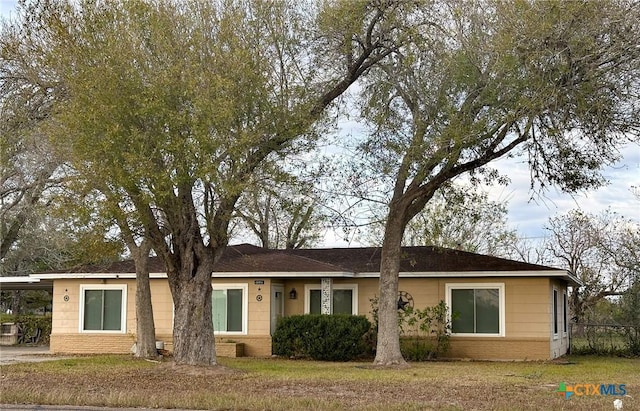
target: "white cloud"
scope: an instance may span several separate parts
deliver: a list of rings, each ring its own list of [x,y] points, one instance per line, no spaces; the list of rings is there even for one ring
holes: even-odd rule
[[[551,187],[547,192],[532,197],[532,193],[530,189],[530,176],[528,166],[522,160],[512,159],[500,160],[493,165],[512,180],[508,187],[493,187],[488,190],[493,200],[507,200],[509,204],[509,223],[518,230],[521,235],[527,237],[536,237],[545,235],[543,228],[549,217],[567,212],[572,209],[580,209],[587,212],[596,214],[608,209],[629,218],[640,220],[640,200],[635,197],[631,190],[631,186],[640,186],[640,146],[633,144],[627,144],[621,151],[624,157],[618,162],[610,167],[606,167],[602,173],[610,184],[598,189],[574,194],[563,193]]]

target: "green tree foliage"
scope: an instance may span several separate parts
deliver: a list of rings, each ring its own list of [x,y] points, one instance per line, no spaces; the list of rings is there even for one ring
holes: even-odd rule
[[[432,23],[415,29],[411,44],[394,54],[389,62],[376,67],[363,85],[362,114],[372,129],[370,137],[360,148],[369,161],[369,170],[379,176],[378,185],[386,181],[388,210],[383,243],[380,289],[380,324],[376,364],[403,363],[398,342],[396,298],[401,241],[408,223],[419,213],[444,184],[465,173],[475,180],[492,182],[500,179],[496,172],[487,167],[491,161],[504,156],[523,155],[528,161],[534,189],[542,189],[552,184],[568,192],[600,186],[604,181],[599,172],[601,165],[610,164],[620,155],[616,147],[629,141],[637,141],[639,127],[638,82],[640,66],[640,50],[637,46],[639,10],[637,3],[624,1],[593,2],[525,1],[512,2],[443,0],[429,3],[420,10]],[[421,18],[410,14],[404,17],[410,20]]]
[[[43,290],[0,290],[0,314],[5,313],[10,313],[14,315],[18,315],[28,313],[30,314],[37,313],[41,315],[41,313],[51,312],[52,296],[50,292]],[[4,317],[3,322],[13,320]]]
[[[44,271],[68,268],[84,264],[95,264],[115,261],[120,259],[124,251],[122,241],[108,233],[113,230],[113,224],[100,219],[95,210],[88,203],[86,208],[70,208],[67,203],[71,201],[67,191],[61,191],[59,187],[48,189],[46,195],[47,203],[33,208],[28,223],[21,227],[20,232],[0,264],[0,276],[19,276]]]

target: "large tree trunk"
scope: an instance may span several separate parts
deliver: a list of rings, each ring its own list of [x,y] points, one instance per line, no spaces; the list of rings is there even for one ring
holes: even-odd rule
[[[400,213],[392,206],[389,213],[381,253],[381,260],[379,290],[378,323],[377,349],[374,364],[383,366],[394,365],[407,365],[401,353],[400,346],[397,305],[401,244],[404,231],[404,225]]]
[[[155,326],[152,306],[148,264],[149,260],[150,244],[147,240],[143,240],[143,243],[138,248],[130,249],[134,258],[136,269],[136,349],[135,356],[142,358],[152,358],[157,356]]]
[[[185,266],[181,268],[182,272],[176,274],[181,277],[178,286],[171,286],[175,308],[173,332],[173,348],[174,360],[176,364],[198,365],[204,366],[217,364],[212,318],[212,295],[211,274],[213,270],[213,263],[199,263],[194,258],[193,271],[185,272]]]

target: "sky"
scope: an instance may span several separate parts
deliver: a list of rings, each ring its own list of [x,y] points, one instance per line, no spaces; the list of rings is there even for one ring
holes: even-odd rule
[[[529,237],[545,236],[543,227],[550,216],[562,214],[572,209],[579,209],[585,212],[597,214],[608,209],[628,218],[640,221],[640,199],[635,198],[631,190],[632,186],[640,187],[640,147],[636,144],[628,144],[620,150],[622,158],[619,162],[603,169],[602,174],[609,183],[605,186],[596,190],[591,190],[571,195],[552,188],[539,196],[532,198],[530,187],[530,175],[528,165],[522,159],[504,160],[496,162],[496,167],[510,177],[511,183],[505,188],[495,188],[490,191],[494,200],[507,200],[509,205],[509,222],[522,236]]]
[[[552,188],[546,192],[533,198],[530,189],[530,174],[526,163],[521,159],[500,160],[493,163],[494,167],[508,176],[512,182],[507,186],[489,188],[490,200],[508,202],[508,221],[510,228],[516,229],[520,236],[530,238],[544,237],[546,234],[543,228],[549,217],[567,212],[573,209],[579,209],[585,212],[596,214],[606,210],[610,210],[628,218],[640,221],[640,200],[634,197],[631,191],[632,186],[640,187],[640,145],[629,144],[621,149],[622,159],[612,166],[604,169],[603,174],[610,184],[599,189],[571,195],[560,192]],[[341,235],[327,234],[324,246],[356,246],[360,244],[344,241]],[[7,17],[15,10],[17,0],[0,0],[0,16]],[[342,129],[348,133],[356,132],[352,126],[346,125]]]
[[[596,214],[609,210],[627,218],[640,222],[640,198],[636,198],[631,190],[633,186],[640,188],[640,144],[628,144],[619,149],[621,160],[603,169],[602,173],[608,184],[598,189],[571,194],[564,193],[552,187],[541,193],[533,193],[530,188],[531,184],[530,170],[525,158],[500,159],[489,164],[489,166],[495,168],[503,175],[508,176],[510,183],[506,186],[483,187],[489,194],[489,200],[508,203],[508,228],[515,229],[521,238],[540,239],[550,236],[544,228],[550,217],[566,213],[575,208],[587,213]],[[328,246],[359,246],[357,242],[347,240],[339,236],[328,236]],[[363,128],[354,121],[342,127],[342,132],[354,135],[363,132]]]
[[[7,17],[8,17],[10,12],[14,10],[15,10],[17,2],[16,0],[0,0],[0,16]]]

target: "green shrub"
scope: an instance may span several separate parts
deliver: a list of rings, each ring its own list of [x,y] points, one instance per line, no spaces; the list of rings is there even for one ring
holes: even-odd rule
[[[411,361],[422,361],[434,359],[448,351],[450,346],[451,320],[448,314],[448,307],[444,301],[440,301],[436,306],[419,309],[408,306],[398,310],[398,324],[400,335],[400,349],[404,359]],[[378,323],[378,296],[371,299],[371,314],[374,321],[373,336],[369,339],[375,344]],[[457,318],[455,312],[452,317]]]
[[[273,354],[290,357],[310,358],[315,360],[328,361],[347,361],[352,360],[362,355],[366,352],[364,337],[371,328],[371,324],[365,316],[339,315],[324,315],[308,314],[285,317],[280,320],[272,339]]]
[[[433,359],[448,351],[450,343],[451,322],[448,317],[448,311],[447,306],[444,301],[440,301],[437,305],[420,310],[409,307],[401,314],[401,351],[405,359],[412,361],[421,361]]]

